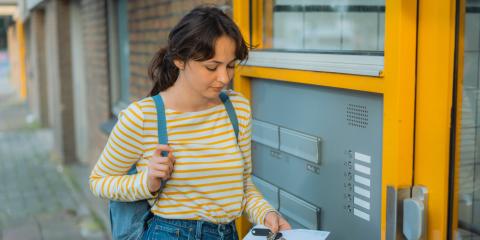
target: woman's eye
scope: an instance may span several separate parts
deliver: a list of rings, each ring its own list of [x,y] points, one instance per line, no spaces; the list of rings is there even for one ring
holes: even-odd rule
[[[216,71],[217,67],[207,67],[209,66],[205,67],[208,69],[206,70],[212,71]]]
[[[235,68],[235,65],[227,65],[227,69],[228,68],[232,69]]]

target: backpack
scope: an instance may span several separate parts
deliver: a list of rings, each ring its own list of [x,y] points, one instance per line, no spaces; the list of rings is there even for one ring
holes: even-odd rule
[[[147,221],[153,217],[150,206],[147,200],[142,200],[131,202],[126,202],[110,200],[109,203],[109,208],[112,236],[114,240],[140,240],[147,228]],[[158,94],[153,97],[157,111],[158,132],[159,144],[167,144],[168,140],[164,105],[161,96]],[[225,92],[221,92],[219,96],[224,104],[235,132],[235,135],[238,141],[238,131],[239,133],[238,120],[233,105]],[[161,188],[152,206],[154,206],[158,200],[166,181],[162,180]],[[135,164],[127,173],[129,175],[136,174],[137,170]],[[162,151],[162,156],[166,157],[167,153]]]

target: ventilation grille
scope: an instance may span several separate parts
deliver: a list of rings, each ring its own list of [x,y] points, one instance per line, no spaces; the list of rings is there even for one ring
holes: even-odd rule
[[[364,106],[356,104],[348,104],[346,107],[346,117],[348,124],[349,125],[354,127],[365,128],[368,126],[368,111],[366,106]]]

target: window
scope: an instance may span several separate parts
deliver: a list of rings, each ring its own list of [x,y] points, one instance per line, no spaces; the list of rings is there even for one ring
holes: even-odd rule
[[[459,239],[480,239],[480,133],[480,1],[476,0],[467,0],[464,19],[465,24],[464,33],[464,53],[463,78],[462,91],[461,127],[458,131],[461,135],[459,144],[455,147],[459,147],[460,156],[458,177],[459,189],[451,194],[458,194],[458,231]]]
[[[129,48],[128,25],[127,0],[109,0],[107,8],[108,10],[108,38],[110,78],[110,84],[111,94],[110,99],[112,108],[112,112],[116,117],[120,111],[128,106],[130,102],[129,85],[130,72],[129,67]]]
[[[252,34],[260,34],[256,39],[261,39],[260,48],[252,52],[252,58],[247,65],[335,72],[365,75],[379,75],[383,67],[384,34],[385,18],[385,0],[301,0],[263,0],[262,10],[256,10],[261,12],[260,20],[262,27],[258,30],[253,29]]]

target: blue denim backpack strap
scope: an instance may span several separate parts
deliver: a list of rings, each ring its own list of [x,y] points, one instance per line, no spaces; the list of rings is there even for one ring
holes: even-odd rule
[[[147,227],[147,221],[154,216],[151,212],[151,207],[147,200],[140,200],[138,201],[130,202],[110,201],[109,207],[110,211],[110,215],[112,235],[113,239],[130,240],[137,240],[141,239]],[[152,97],[154,99],[157,111],[158,132],[159,142],[161,144],[168,144],[168,139],[166,125],[165,108],[161,96],[158,94]],[[162,180],[161,188],[152,206],[154,206],[159,199],[160,193],[165,185],[165,181]],[[129,175],[136,174],[137,170],[135,164],[127,173]],[[166,152],[162,152],[161,155],[165,157],[169,154]]]
[[[229,118],[234,129],[235,135],[237,139],[237,143],[238,142],[239,128],[238,123],[238,119],[235,110],[231,101],[230,101],[229,97],[226,93],[222,91],[219,96],[223,103],[227,111]]]

